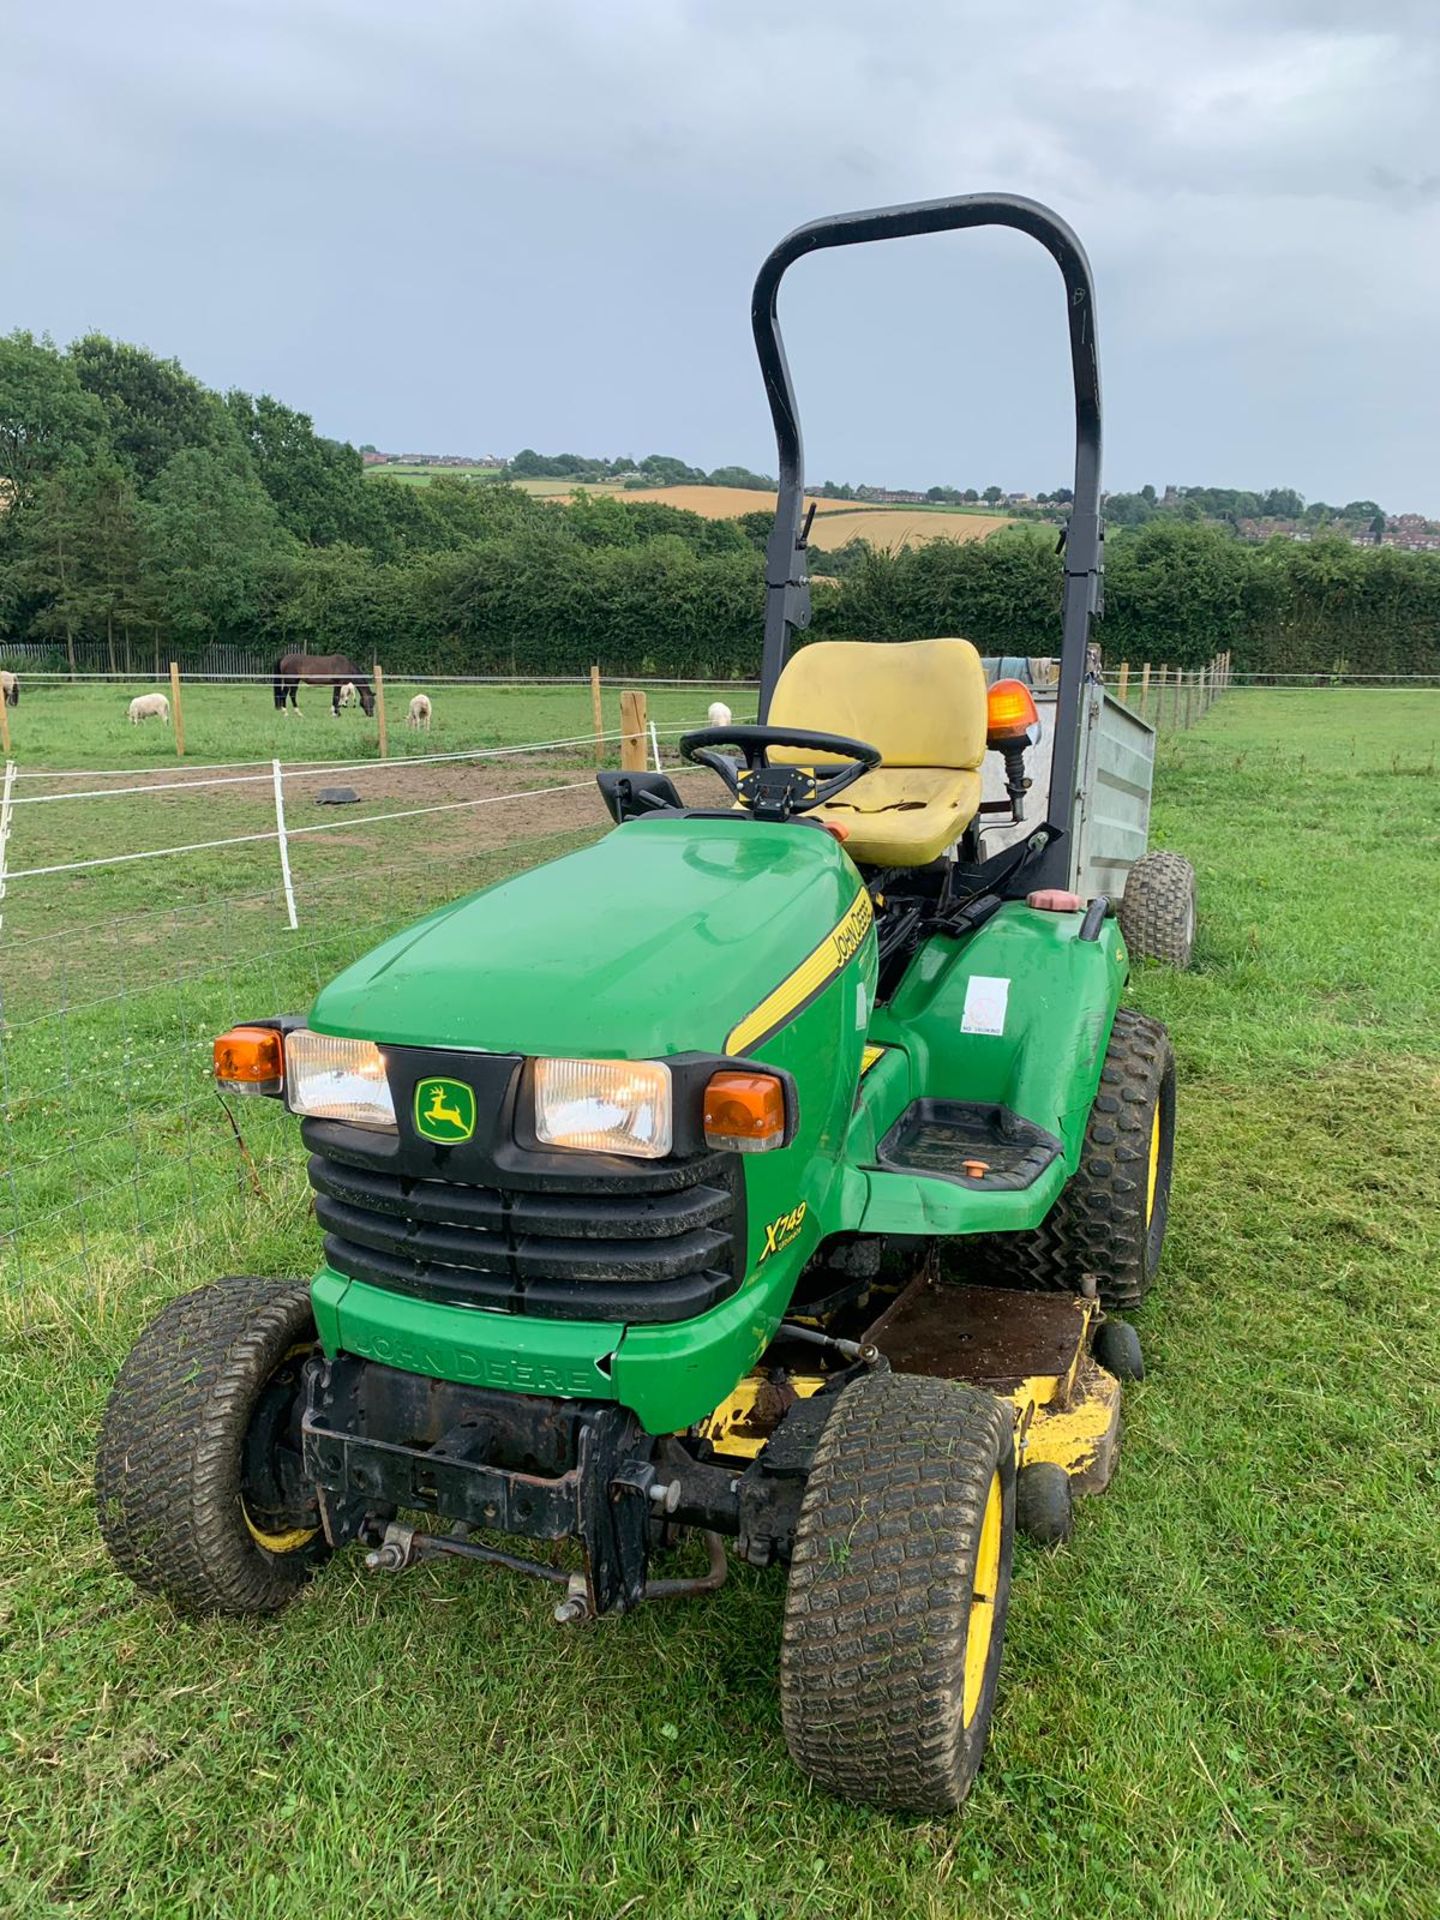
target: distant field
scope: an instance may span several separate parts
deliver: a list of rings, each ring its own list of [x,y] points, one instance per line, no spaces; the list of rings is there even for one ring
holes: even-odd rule
[[[968,508],[873,505],[807,495],[807,502],[816,508],[816,521],[809,544],[831,550],[859,537],[888,548],[940,538],[963,540],[980,539],[1011,521],[1008,516]],[[774,512],[775,495],[765,490],[689,485],[647,489],[628,489],[606,485],[584,486],[583,491],[611,494],[623,500],[660,502],[711,518],[733,518],[755,512]],[[525,481],[516,484],[542,497],[562,496],[576,490],[576,483],[557,481]]]
[[[938,539],[956,541],[983,540],[998,529],[1013,523],[1006,516],[960,510],[883,507],[818,514],[809,536],[809,546],[830,551],[862,537],[875,547],[893,550]],[[820,506],[844,507],[849,503],[829,502]]]
[[[427,485],[438,473],[478,482],[495,482],[499,477],[494,469],[463,468],[459,469],[426,467],[392,464],[385,466],[366,469],[367,475],[382,475],[410,485]]]
[[[817,515],[809,544],[830,551],[860,537],[888,550],[938,539],[969,541],[983,538],[1011,521],[1008,516],[974,508],[873,505],[809,496]],[[659,502],[712,518],[735,518],[754,512],[773,512],[776,496],[766,490],[693,485],[632,489],[613,483],[591,483],[560,479],[525,479],[510,483],[538,498],[563,499],[578,491],[608,495],[622,500]],[[427,485],[436,473],[454,470],[394,466],[370,471],[390,475],[407,484]],[[462,477],[480,480],[494,476],[460,469]]]

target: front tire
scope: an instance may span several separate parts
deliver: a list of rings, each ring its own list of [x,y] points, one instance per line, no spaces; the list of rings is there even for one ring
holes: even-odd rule
[[[141,1334],[120,1372],[103,1417],[95,1474],[100,1532],[116,1565],[146,1592],[164,1597],[182,1611],[243,1615],[277,1611],[295,1596],[327,1554],[313,1495],[300,1482],[298,1416],[303,1360],[317,1347],[308,1284],[232,1276],[173,1300]]]
[[[846,1387],[825,1426],[802,1503],[788,1587],[780,1675],[782,1718],[791,1757],[815,1782],[844,1798],[899,1810],[946,1813],[963,1801],[982,1759],[994,1704],[1010,1585],[1015,1523],[1015,1470],[1012,1409],[981,1390],[937,1378],[878,1373]]]

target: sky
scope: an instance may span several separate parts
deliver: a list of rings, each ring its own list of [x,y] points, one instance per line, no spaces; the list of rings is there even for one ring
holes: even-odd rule
[[[672,453],[700,465],[776,466],[748,325],[750,283],[769,246],[801,220],[839,211],[990,189],[1038,197],[1077,228],[1093,263],[1106,409],[1105,484],[1287,485],[1337,504],[1359,498],[1440,515],[1440,9],[1426,0],[1103,0],[1066,6],[939,0],[830,0],[819,9],[740,0],[49,0],[9,12],[0,139],[0,324],[69,339],[94,328],[178,358],[209,385],[270,392],[312,414],[321,432],[394,451]],[[1071,479],[1064,308],[1054,264],[1020,235],[967,233],[830,253],[795,267],[780,307],[804,422],[808,477],[1048,491]]]

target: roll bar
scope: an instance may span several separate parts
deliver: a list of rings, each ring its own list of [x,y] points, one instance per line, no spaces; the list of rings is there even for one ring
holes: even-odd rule
[[[822,249],[981,226],[1006,226],[1031,235],[1052,255],[1061,271],[1066,294],[1075,406],[1074,500],[1064,541],[1061,655],[1048,820],[1068,832],[1075,810],[1080,708],[1091,622],[1103,609],[1103,535],[1100,513],[1101,408],[1092,275],[1084,250],[1069,225],[1042,204],[1016,195],[975,194],[826,217],[798,227],[776,246],[760,268],[752,297],[752,328],[776,435],[779,464],[779,491],[775,523],[767,545],[765,569],[766,595],[759,715],[764,722],[794,634],[810,624],[810,600],[807,574],[802,439],[795,396],[778,319],[778,294],[784,274],[796,260]],[[1056,865],[1068,857],[1056,844]]]

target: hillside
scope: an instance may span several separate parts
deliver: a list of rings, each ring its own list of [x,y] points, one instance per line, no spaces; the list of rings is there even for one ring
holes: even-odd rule
[[[850,501],[809,496],[806,503],[816,509],[808,544],[814,549],[833,551],[859,538],[887,552],[937,539],[964,541],[981,539],[1011,522],[1011,517],[966,509],[860,505]],[[708,519],[737,519],[753,513],[774,514],[776,496],[773,492],[708,485],[691,485],[638,489],[591,484],[582,491],[610,496],[624,503],[651,502],[694,513]],[[563,482],[546,480],[514,483],[524,490],[543,498],[564,498],[576,489]]]

